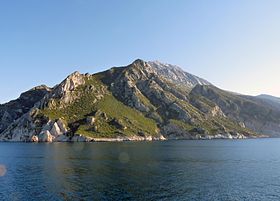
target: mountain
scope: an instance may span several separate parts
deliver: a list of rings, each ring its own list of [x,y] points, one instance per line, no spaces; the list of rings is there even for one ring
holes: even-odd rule
[[[128,66],[114,67],[106,71],[94,74],[81,74],[75,71],[59,84],[52,88],[41,86],[22,94],[20,98],[0,106],[0,141],[38,141],[42,142],[61,141],[101,141],[144,140],[185,139],[242,138],[251,138],[269,136],[277,137],[280,133],[280,110],[257,97],[245,96],[221,90],[205,80],[189,73],[185,72],[177,66],[155,62],[148,62],[138,59]]]

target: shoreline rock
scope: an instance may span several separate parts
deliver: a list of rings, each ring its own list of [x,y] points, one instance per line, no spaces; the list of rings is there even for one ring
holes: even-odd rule
[[[18,140],[19,141],[13,140],[1,139],[0,142],[15,142],[38,143],[64,143],[87,142],[139,142],[144,141],[148,142],[157,141],[183,140],[236,140],[253,139],[266,138],[270,138],[267,136],[263,135],[256,137],[247,137],[241,134],[234,136],[227,134],[206,135],[204,136],[198,135],[200,134],[193,136],[177,136],[166,138],[162,135],[158,137],[146,136],[145,137],[139,136],[122,137],[110,138],[95,138],[87,137],[82,135],[76,134],[72,137],[71,137],[64,135],[59,135],[57,138],[52,135],[47,131],[44,132],[40,133],[40,135],[38,136],[32,136],[31,140],[24,140],[26,141]]]

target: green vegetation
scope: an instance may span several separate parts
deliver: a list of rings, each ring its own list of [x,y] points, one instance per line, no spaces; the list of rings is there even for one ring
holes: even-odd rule
[[[77,88],[74,92],[72,96],[77,98],[74,102],[66,106],[59,100],[54,100],[54,105],[59,105],[60,107],[53,108],[51,107],[42,111],[42,113],[52,119],[56,119],[61,118],[65,120],[70,128],[73,124],[78,125],[75,133],[81,134],[90,137],[105,137],[128,136],[136,135],[140,132],[142,135],[151,136],[158,136],[158,129],[155,121],[146,117],[140,112],[123,104],[123,103],[119,101],[107,90],[105,85],[98,79],[98,76],[92,76],[86,80],[86,84]],[[103,113],[107,116],[107,120],[102,117],[96,117],[97,119],[94,125],[88,125],[86,118],[97,112]],[[109,122],[113,120],[121,121],[121,125],[113,125]],[[89,90],[90,85],[95,90]],[[116,128],[121,126],[123,128]]]
[[[55,108],[51,107],[47,108],[46,109],[41,112],[50,118],[50,119],[54,119],[63,118],[66,122],[71,123],[72,123],[81,119],[85,118],[94,108],[94,101],[96,98],[95,94],[85,90],[86,85],[83,86],[81,86],[76,89],[71,96],[75,97],[75,96],[79,97],[73,103],[66,106],[62,101],[56,99],[52,102],[54,102]]]
[[[157,129],[156,123],[152,120],[148,118],[144,117],[144,115],[140,112],[123,104],[114,97],[111,95],[107,95],[109,96],[105,96],[103,100],[98,103],[96,107],[97,108],[104,112],[109,116],[116,119],[123,120],[124,123],[125,121],[125,125],[128,126],[128,130],[130,130],[129,128],[133,128],[134,127],[138,129],[133,129],[131,131],[134,135],[137,131],[141,130],[151,135],[155,133]]]
[[[169,122],[177,126],[178,126],[184,130],[189,132],[190,131],[194,128],[196,127],[193,125],[188,124],[181,121],[175,119],[171,119]]]

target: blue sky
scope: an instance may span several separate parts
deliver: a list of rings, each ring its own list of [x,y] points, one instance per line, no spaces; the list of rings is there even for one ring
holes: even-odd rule
[[[280,0],[236,0],[232,1],[226,0],[95,0],[50,0],[46,1],[30,0],[0,0],[0,103],[18,97],[21,92],[40,84],[45,84],[52,86],[58,83],[74,70],[93,73],[115,66],[127,65],[137,58],[141,58],[145,60],[157,60],[178,65],[187,71],[204,78],[221,88],[242,93],[254,95],[264,93],[280,96],[279,78],[280,72]]]

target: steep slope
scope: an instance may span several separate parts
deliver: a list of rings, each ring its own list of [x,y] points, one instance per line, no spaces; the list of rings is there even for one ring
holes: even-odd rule
[[[155,62],[147,62],[147,64],[151,66],[157,73],[158,76],[161,77],[165,78],[165,79],[170,81],[178,85],[187,87],[191,89],[192,88],[198,84],[203,85],[211,85],[211,83],[203,79],[191,74],[184,71],[179,67],[175,65],[168,64],[162,63],[158,61],[153,61]]]
[[[4,131],[13,121],[19,118],[33,107],[35,103],[41,100],[50,90],[51,89],[46,86],[42,85],[34,88],[24,93],[22,93],[18,99],[11,101],[5,104],[0,105],[0,133]]]
[[[191,94],[193,105],[195,105],[201,110],[205,110],[209,104],[205,106],[202,105],[207,102],[211,104],[217,104],[222,110],[226,116],[232,120],[237,122],[244,127],[254,130],[256,132],[269,135],[275,137],[280,135],[280,110],[262,101],[255,97],[250,96],[238,95],[228,92],[219,89],[213,86],[206,86],[198,85],[192,90]]]
[[[257,103],[249,98],[230,93],[220,90],[207,81],[185,72],[177,66],[155,62],[148,62],[137,60],[128,66],[113,68],[93,75],[76,72],[70,75],[63,81],[52,89],[47,88],[40,96],[35,94],[28,98],[28,107],[4,125],[0,135],[0,140],[9,141],[40,141],[44,142],[59,141],[138,140],[181,139],[242,138],[262,136],[256,133],[265,133],[270,129],[276,132],[280,130],[274,127],[279,121],[278,112],[266,113],[271,107],[267,105]],[[267,124],[267,128],[257,126],[260,121],[270,121],[274,123],[272,127]],[[18,110],[13,105],[12,110]],[[250,119],[253,114],[254,118]]]
[[[271,105],[271,106],[276,108],[279,109],[280,109],[280,98],[268,95],[263,94],[255,97],[260,100],[261,100],[265,103]]]

